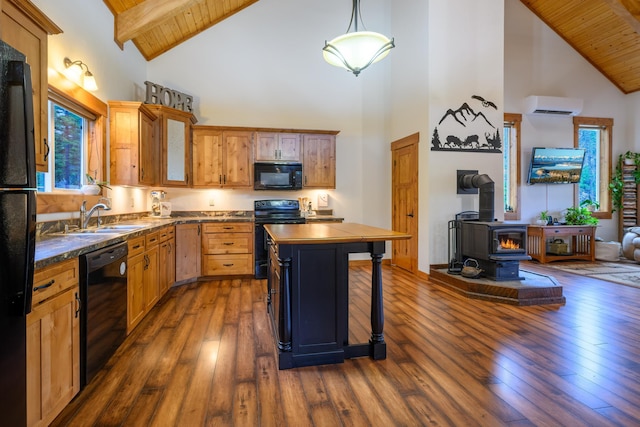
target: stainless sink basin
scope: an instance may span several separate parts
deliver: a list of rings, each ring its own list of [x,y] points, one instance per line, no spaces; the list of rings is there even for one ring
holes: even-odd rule
[[[95,229],[90,229],[96,232],[100,232],[100,230],[111,231],[117,230],[124,231],[136,230],[142,228],[147,227],[147,225],[145,224],[138,224],[134,225],[124,224],[115,224],[113,225],[100,226],[102,227]],[[87,230],[83,230],[81,231],[85,231]]]

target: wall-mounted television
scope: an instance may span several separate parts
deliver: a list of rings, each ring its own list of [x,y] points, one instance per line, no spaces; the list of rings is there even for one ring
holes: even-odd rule
[[[528,184],[575,184],[579,182],[581,177],[583,166],[585,153],[585,149],[579,148],[549,148],[535,147],[533,150],[530,165],[528,179]]]

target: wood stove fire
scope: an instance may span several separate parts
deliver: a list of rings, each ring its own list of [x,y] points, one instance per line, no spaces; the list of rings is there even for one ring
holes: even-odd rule
[[[497,281],[522,280],[519,274],[519,261],[532,259],[527,255],[526,244],[526,239],[527,226],[519,224],[509,224],[498,222],[489,222],[470,220],[461,220],[457,231],[458,237],[458,251],[461,263],[470,258],[475,259],[483,271],[484,276]]]

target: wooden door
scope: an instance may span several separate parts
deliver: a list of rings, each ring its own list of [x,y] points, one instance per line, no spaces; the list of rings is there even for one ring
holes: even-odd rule
[[[415,274],[418,272],[418,183],[418,151],[419,135],[417,133],[391,143],[392,155],[392,230],[409,234],[411,238],[407,240],[397,240],[392,242],[392,263],[397,266]]]
[[[255,161],[259,162],[266,161],[274,161],[278,160],[277,152],[278,148],[278,134],[271,132],[256,132],[255,151]]]
[[[253,133],[245,131],[224,131],[223,136],[223,168],[224,172],[223,185],[227,187],[242,188],[253,188],[253,161],[252,157],[253,153]]]
[[[176,282],[194,279],[201,275],[201,228],[200,224],[180,224],[176,226],[176,265],[175,270],[176,278]]]
[[[200,126],[193,128],[193,187],[205,186],[204,187],[218,186],[222,184],[222,131]]]
[[[34,306],[32,311],[27,317],[27,393],[28,397],[27,412],[27,421],[29,426],[48,426],[80,390],[79,310],[78,284],[41,304]]]
[[[139,114],[139,168],[138,175],[140,184],[152,186],[156,185],[158,181],[159,169],[159,144],[158,137],[159,133],[156,128],[159,124],[151,114],[141,110]]]
[[[335,188],[335,136],[324,134],[314,135],[310,134],[303,136],[303,169],[304,179],[303,186],[306,188]]]
[[[127,313],[128,327],[127,333],[130,333],[142,319],[145,313],[144,282],[145,253],[128,258],[128,271],[127,282],[128,302]]]
[[[295,162],[301,162],[300,139],[300,135],[291,133],[280,133],[279,136],[279,149],[279,154],[278,158],[282,161]]]
[[[175,239],[173,238],[160,243],[159,249],[159,266],[158,271],[159,277],[160,297],[162,297],[175,282]]]
[[[159,267],[159,252],[158,245],[154,245],[144,253],[144,288],[145,310],[148,311],[158,302],[160,295],[160,290],[159,275],[158,271]]]

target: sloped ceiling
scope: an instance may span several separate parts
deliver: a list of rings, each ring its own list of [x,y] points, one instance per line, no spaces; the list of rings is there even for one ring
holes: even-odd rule
[[[630,93],[640,90],[640,0],[520,0],[525,5],[624,93]],[[258,1],[254,0],[103,0],[114,15],[114,40],[122,46],[127,40],[132,40],[147,61],[154,58]]]
[[[143,56],[148,61],[177,46],[183,42],[254,3],[259,0],[103,0],[114,15],[114,40],[121,46],[131,39]]]
[[[526,6],[623,92],[627,94],[640,90],[640,0],[520,0]]]

